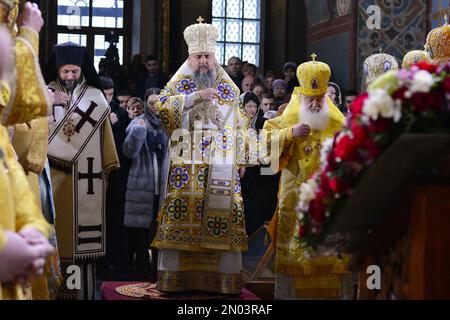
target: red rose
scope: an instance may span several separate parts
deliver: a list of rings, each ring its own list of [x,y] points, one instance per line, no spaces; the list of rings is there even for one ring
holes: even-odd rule
[[[350,184],[344,179],[342,178],[340,179],[336,177],[332,179],[329,182],[330,189],[335,193],[338,194],[342,194],[346,193],[349,188],[350,188]]]
[[[337,162],[336,164],[334,149],[328,154],[328,155],[326,163],[327,163],[326,168],[326,170],[324,170],[325,173],[335,171],[337,168]]]
[[[444,92],[449,93],[450,93],[450,78],[448,75],[444,80],[443,84],[443,88]]]
[[[351,114],[355,115],[359,115],[362,114],[363,109],[365,100],[368,98],[368,93],[364,93],[355,99],[353,103],[351,105],[349,109],[350,109]]]
[[[405,94],[407,90],[407,88],[406,87],[402,87],[402,88],[396,91],[393,95],[394,102],[396,100],[401,100],[403,104],[404,103],[407,101],[407,97],[406,99]]]
[[[433,64],[428,63],[426,62],[422,61],[416,64],[416,66],[421,70],[425,70],[429,72],[430,73],[436,73],[438,66],[439,65]]]
[[[337,177],[334,178],[329,181],[329,183],[330,189],[335,193],[340,193],[339,186],[339,182],[337,178]]]
[[[315,221],[319,223],[323,223],[325,219],[325,206],[323,203],[323,201],[319,200],[316,198],[317,199],[313,199],[310,203],[309,209],[309,213],[312,219]]]
[[[427,110],[430,109],[430,106],[432,103],[433,98],[431,94],[427,93],[417,92],[418,93],[414,93],[411,100],[413,105],[413,110],[417,112],[422,112]]]
[[[334,150],[335,152],[335,156],[343,161],[349,161],[353,160],[357,158],[356,150],[358,146],[353,139],[351,139],[348,135],[344,135],[339,141],[336,145]]]
[[[307,229],[304,225],[300,225],[299,228],[298,232],[298,236],[301,238],[305,237],[307,233]]]
[[[348,146],[350,143],[350,137],[349,137],[346,135],[344,135],[336,144],[334,150],[336,158],[341,158],[339,159],[343,160],[346,158],[348,151]]]
[[[335,171],[337,167],[336,160],[336,158],[334,146],[333,147],[330,151],[327,156],[326,163],[327,163],[325,172]]]
[[[363,144],[367,137],[367,133],[366,128],[358,124],[354,124],[356,125],[352,125],[353,142],[357,148],[358,148],[363,145]]]
[[[424,93],[420,92],[414,93],[411,100],[413,105],[413,110],[417,112],[423,112],[429,110],[440,110],[443,108],[445,100],[444,101],[444,96],[442,92],[438,91],[433,93]]]
[[[326,172],[322,173],[320,180],[319,189],[316,195],[316,198],[321,199],[323,199],[327,197],[327,196],[330,192],[331,191],[329,187],[329,180],[330,180],[327,174],[325,173]]]
[[[377,120],[371,120],[368,127],[368,130],[373,133],[381,133],[386,132],[389,128],[391,123],[392,123],[390,119],[380,118]]]
[[[441,111],[445,110],[446,97],[445,92],[445,91],[440,90],[432,93],[433,99],[433,103],[431,106],[432,109],[437,111]]]
[[[373,139],[367,139],[365,143],[365,148],[368,152],[371,157],[375,159],[376,158],[381,154],[381,149],[378,145]]]

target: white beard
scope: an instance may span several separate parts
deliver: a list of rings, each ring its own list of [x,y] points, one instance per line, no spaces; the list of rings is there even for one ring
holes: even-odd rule
[[[314,113],[302,103],[299,118],[300,116],[300,123],[310,126],[312,130],[322,131],[326,129],[329,123],[329,106],[327,100],[325,100],[324,104],[319,113]]]

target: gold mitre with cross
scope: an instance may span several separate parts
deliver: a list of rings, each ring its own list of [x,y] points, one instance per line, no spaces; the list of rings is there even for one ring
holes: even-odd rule
[[[329,66],[325,63],[316,60],[317,56],[316,54],[311,54],[312,61],[307,62],[300,65],[297,70],[297,75],[299,83],[299,92],[304,95],[309,96],[320,96],[324,95],[327,91],[328,86],[331,76],[331,70]]]
[[[448,15],[445,15],[445,21],[444,25],[438,28],[434,29],[428,34],[426,43],[426,47],[429,52],[434,63],[440,64],[445,62],[450,61],[450,27],[448,23]]]
[[[211,24],[203,23],[204,19],[200,17],[197,19],[198,23],[190,26],[185,29],[184,33],[184,37],[186,42],[188,46],[189,55],[201,53],[215,53],[216,47],[216,43],[219,36],[219,32],[217,28]]]
[[[409,52],[404,56],[402,64],[402,68],[405,69],[409,69],[411,66],[416,64],[420,62],[426,62],[431,63],[432,60],[430,55],[427,51],[423,50],[414,50]]]
[[[399,70],[399,65],[395,57],[389,54],[383,53],[380,47],[380,52],[372,55],[367,58],[364,63],[363,70],[365,78],[366,85],[370,84],[376,79],[380,76],[387,72],[391,70]]]

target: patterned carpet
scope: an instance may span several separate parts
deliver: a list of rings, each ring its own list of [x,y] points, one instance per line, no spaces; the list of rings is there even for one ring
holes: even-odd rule
[[[261,299],[246,289],[243,289],[240,296],[231,296],[201,292],[188,292],[176,294],[168,294],[160,292],[156,288],[156,284],[152,284],[147,282],[103,282],[101,286],[100,292],[102,300],[198,300],[250,300],[257,301]]]

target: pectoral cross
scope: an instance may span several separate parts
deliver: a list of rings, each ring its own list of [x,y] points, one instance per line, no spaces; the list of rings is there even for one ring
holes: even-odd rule
[[[313,62],[315,62],[317,57],[317,56],[314,52],[311,56]]]
[[[202,21],[206,21],[200,16],[199,17],[196,21],[200,24],[201,24],[204,22]]]
[[[380,45],[379,52],[381,54],[383,50],[381,46]]]

